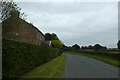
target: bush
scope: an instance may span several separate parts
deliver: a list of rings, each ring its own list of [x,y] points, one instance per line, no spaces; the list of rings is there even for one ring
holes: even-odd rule
[[[9,40],[3,39],[2,44],[3,42],[2,49],[3,52],[2,57],[2,77],[5,78],[18,78],[24,74],[25,73],[40,65],[49,61],[55,57],[59,55],[59,49],[55,48],[47,47],[43,46],[39,46],[25,43]]]
[[[52,46],[57,48],[61,48],[65,45],[59,40],[51,40]]]

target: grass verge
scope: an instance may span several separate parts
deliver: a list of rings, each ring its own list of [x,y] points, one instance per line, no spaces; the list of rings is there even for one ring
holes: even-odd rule
[[[119,61],[116,59],[114,59],[106,57],[96,55],[92,55],[85,53],[72,52],[63,52],[66,54],[75,54],[88,57],[91,58],[101,61],[105,63],[110,64],[116,67],[120,67],[120,63],[119,65],[120,62],[120,61]]]
[[[52,60],[51,61],[40,66],[39,66],[31,71],[27,73],[23,76],[20,78],[62,78],[64,74],[64,69],[66,61],[66,56],[62,55]]]

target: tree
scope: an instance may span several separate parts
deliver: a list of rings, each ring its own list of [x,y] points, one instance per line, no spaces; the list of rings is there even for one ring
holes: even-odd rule
[[[46,33],[45,36],[45,40],[50,40],[48,41],[53,40],[59,40],[59,39],[55,33],[49,34],[51,33]]]
[[[54,33],[50,34],[52,35],[52,40],[59,40],[56,34]]]
[[[94,45],[94,50],[98,51],[99,50],[101,49],[101,45],[97,44]]]
[[[79,50],[80,48],[80,46],[76,44],[71,47],[75,50]]]
[[[102,46],[102,50],[107,50],[107,47],[106,46]]]
[[[94,50],[98,51],[99,50],[106,50],[108,48],[104,46],[102,46],[99,44],[95,44],[94,46]]]
[[[50,41],[51,41],[53,47],[60,48],[66,47],[65,46],[59,39],[55,33],[49,34],[51,33],[46,33],[45,36],[45,40]]]
[[[88,47],[86,46],[84,46],[84,49],[88,49]]]
[[[85,48],[86,47],[82,46],[81,49],[84,50]]]
[[[94,46],[94,50],[98,51],[99,50],[107,50],[107,47],[106,46],[102,46],[99,44],[95,44]]]
[[[120,39],[117,44],[118,48],[119,50],[120,48]]]
[[[20,12],[21,8],[17,6],[19,5],[18,4],[14,2],[10,1],[12,2],[6,1],[2,1],[4,0],[0,1],[0,5],[1,11],[0,12],[1,16],[0,17],[1,21],[3,21],[11,16],[11,12],[14,11],[15,11],[20,13],[20,17],[23,19],[26,19],[27,14],[26,16],[25,13]]]
[[[50,33],[46,33],[45,36],[45,40],[50,40],[48,41],[52,40],[52,35]]]
[[[90,45],[89,44],[88,49],[93,49],[93,47],[94,46]]]
[[[64,45],[61,41],[57,40],[51,40],[52,46],[56,48],[63,48]]]

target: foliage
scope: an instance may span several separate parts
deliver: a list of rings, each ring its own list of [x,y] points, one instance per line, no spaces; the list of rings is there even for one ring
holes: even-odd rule
[[[83,50],[88,49],[90,48],[86,46],[82,46],[81,49]]]
[[[94,49],[95,51],[102,50],[106,50],[107,48],[103,46],[99,45],[101,44],[96,44],[94,45]]]
[[[72,49],[73,48],[69,46],[69,47],[64,45],[62,49],[62,51],[71,51]]]
[[[0,6],[2,10],[0,10],[0,14],[2,14],[0,17],[1,20],[3,21],[8,18],[12,15],[13,11],[15,11],[19,13],[20,13],[20,17],[23,19],[26,19],[26,17],[25,13],[19,11],[22,9],[19,7],[17,3],[10,1],[12,2],[6,1],[2,1],[4,0],[0,1]],[[13,15],[14,15],[14,14],[13,13]]]
[[[49,34],[51,33],[46,33],[45,36],[45,40],[49,40],[47,41],[54,40],[59,40],[59,39],[55,33]]]
[[[90,45],[89,44],[88,49],[93,49],[93,47],[94,46]]]
[[[101,45],[97,44],[95,44],[94,47],[95,50],[99,50],[101,47]]]
[[[51,33],[46,33],[45,36],[45,40],[50,41],[51,41],[53,47],[60,48],[62,48],[64,45],[59,39],[55,33],[49,34]]]
[[[82,46],[81,49],[84,50],[85,48],[86,47]]]
[[[117,44],[118,48],[119,50],[120,48],[120,39]]]
[[[45,40],[49,40],[50,41],[52,39],[52,35],[50,33],[46,33],[45,36]]]
[[[49,61],[59,55],[59,49],[55,48],[40,46],[35,45],[31,44],[24,43],[10,40],[3,39],[2,42],[3,46],[2,44],[2,54],[3,52],[2,57],[3,58],[2,61],[3,62],[2,67],[3,67],[2,72],[3,73],[2,76],[4,78],[18,78],[24,74],[25,73],[40,65]]]
[[[52,35],[52,40],[59,40],[59,39],[55,33],[50,34]]]
[[[76,44],[71,47],[75,50],[79,50],[80,48],[80,46]]]
[[[57,40],[52,40],[51,42],[53,47],[60,48],[62,48],[64,45],[61,41]]]
[[[82,51],[106,51],[108,49],[104,46],[99,45],[101,44],[95,44],[93,47],[92,45],[86,46],[81,46],[80,48],[80,46],[76,44],[74,45],[71,47],[72,46],[67,47],[69,46],[65,46],[61,49],[64,51],[75,51],[73,50]],[[75,49],[75,47],[76,47],[76,48]]]

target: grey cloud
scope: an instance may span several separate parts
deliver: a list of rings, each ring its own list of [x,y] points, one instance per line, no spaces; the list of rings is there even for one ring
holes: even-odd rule
[[[88,2],[86,3],[68,3],[52,3],[49,2],[45,3],[21,3],[19,4],[22,8],[24,12],[28,15],[28,19],[27,21],[31,22],[43,32],[45,33],[48,32],[52,32],[56,33],[65,44],[70,45],[77,43],[81,45],[86,45],[98,43],[102,44],[108,47],[116,47],[118,32],[117,27],[118,29],[117,22],[117,11],[117,3],[95,3]]]

